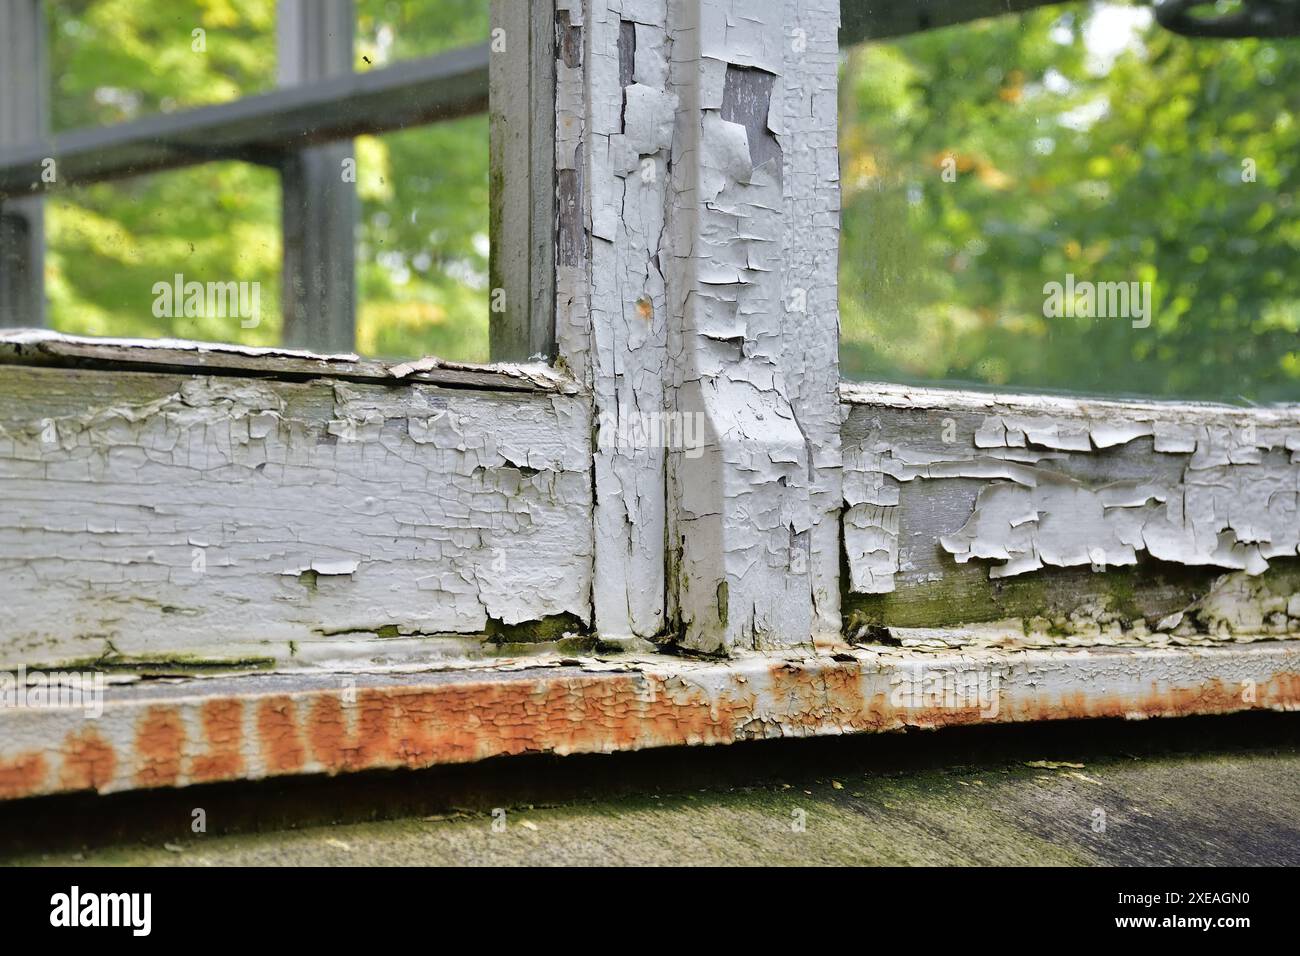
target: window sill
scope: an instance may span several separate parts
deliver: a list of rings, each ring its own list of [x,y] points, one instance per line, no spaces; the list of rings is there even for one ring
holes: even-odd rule
[[[267,348],[168,339],[152,340],[83,337],[36,329],[19,329],[0,332],[0,364],[130,371],[228,375],[295,381],[324,378],[378,384],[399,385],[413,383],[492,391],[576,393],[576,385],[564,375],[541,363],[477,365],[444,361],[431,357],[398,364],[363,358],[353,354],[324,355],[302,350]]]

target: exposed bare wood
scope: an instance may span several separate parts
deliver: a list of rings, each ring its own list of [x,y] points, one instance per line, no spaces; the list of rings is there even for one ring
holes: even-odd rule
[[[1213,636],[1228,640],[1239,630],[1286,635],[1300,629],[1300,601],[1288,610],[1300,532],[1300,407],[1244,408],[1196,403],[1098,400],[866,385],[845,387],[845,538],[855,625],[930,626],[1021,616],[1053,630],[1123,631],[1144,640],[1197,639],[1207,627]],[[1197,615],[1196,601],[1227,599],[1234,594],[1238,611]],[[1243,628],[1232,623],[1234,613],[1251,621]],[[1249,585],[1273,563],[1278,570]]]

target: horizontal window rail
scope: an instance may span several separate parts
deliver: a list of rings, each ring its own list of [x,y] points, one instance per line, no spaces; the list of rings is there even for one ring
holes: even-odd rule
[[[0,150],[0,196],[18,197],[40,189],[102,181],[222,160],[237,160],[278,167],[286,156],[301,148],[366,134],[377,134],[487,112],[489,99],[489,49],[486,43],[361,74],[346,74],[217,105],[144,118],[137,121],[74,131],[41,141]],[[54,184],[41,181],[46,159],[53,159],[58,173]]]

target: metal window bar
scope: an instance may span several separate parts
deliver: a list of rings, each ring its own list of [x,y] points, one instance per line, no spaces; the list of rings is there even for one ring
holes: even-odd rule
[[[0,0],[0,156],[27,139],[47,137],[49,120],[48,81],[45,71],[45,24],[39,0]],[[44,322],[44,211],[41,196],[31,194],[30,185],[40,182],[40,163],[24,187],[0,191],[0,328],[25,324],[41,326]]]
[[[463,48],[361,74],[352,74],[353,0],[278,0],[279,90],[218,105],[49,136],[43,13],[38,0],[0,0],[0,327],[43,325],[42,237],[39,192],[223,160],[247,161],[279,170],[283,186],[285,343],[325,351],[350,351],[354,340],[353,237],[357,211],[353,185],[342,181],[340,161],[352,151],[344,141],[361,134],[380,134],[489,111],[489,43]],[[42,181],[48,159],[56,161],[57,181]]]

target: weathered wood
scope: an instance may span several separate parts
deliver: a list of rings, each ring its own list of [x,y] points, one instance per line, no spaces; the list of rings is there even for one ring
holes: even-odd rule
[[[538,367],[461,368],[423,360],[396,367],[357,358],[169,342],[151,348],[32,334],[0,337],[0,669],[54,665],[186,674],[179,687],[149,680],[111,691],[100,724],[74,712],[0,708],[0,797],[460,761],[500,754],[593,751],[1001,720],[1149,716],[1298,706],[1296,552],[1300,412],[1016,397],[880,386],[836,388],[836,0],[683,0],[674,4],[559,0],[553,133],[560,224],[554,295],[564,376]],[[629,656],[572,663],[553,655],[489,662],[520,629],[553,635],[593,627],[597,638],[654,637],[732,660]],[[1010,615],[1088,648],[1088,653],[1022,650],[1022,628],[957,626]],[[192,678],[200,667],[273,668],[312,662],[314,673]],[[552,226],[528,204],[528,269]],[[852,641],[838,640],[842,554]],[[527,20],[529,59],[557,35]],[[947,701],[972,679],[996,698]],[[1231,646],[1106,648],[1117,641]],[[938,676],[946,699],[932,702],[926,680]],[[922,654],[885,644],[939,644]],[[403,108],[389,92],[376,110]]]
[[[1202,404],[1067,399],[869,385],[843,388],[849,407],[845,429],[845,544],[852,625],[932,627],[1005,618],[1033,619],[1041,629],[1084,634],[1117,625],[1142,639],[1195,638],[1204,629],[1226,636],[1300,633],[1300,601],[1288,608],[1300,538],[1300,407],[1240,408]],[[1193,608],[1209,596],[1224,607]],[[1187,609],[1186,619],[1160,621]],[[1257,579],[1270,563],[1279,567]]]
[[[49,124],[48,71],[44,15],[39,0],[7,0],[0,4],[0,151],[46,138]],[[44,325],[44,201],[38,196],[20,194],[10,198],[0,197],[0,328]],[[42,165],[31,186],[43,192],[56,171]]]
[[[662,254],[668,202],[673,94],[669,85],[669,26],[665,17],[625,18],[617,4],[592,4],[587,12],[576,1],[561,13],[560,34],[571,40],[562,49],[557,164],[563,171],[562,249],[559,321],[564,331],[563,360],[590,384],[598,431],[595,451],[597,576],[594,599],[597,624],[603,633],[664,640],[667,629],[665,458],[678,421],[666,413],[667,343],[667,299]]]
[[[377,134],[484,112],[488,109],[488,49],[485,44],[364,73],[339,77],[179,113],[154,115],[132,122],[65,133],[25,147],[0,147],[0,194],[25,194],[40,178],[42,159],[53,156],[58,162],[58,185],[80,184],[230,159],[277,165],[286,151],[365,134]]]
[[[125,665],[135,661],[421,659],[474,656],[485,633],[565,622],[576,630],[590,622],[591,537],[590,418],[584,399],[556,394],[490,393],[422,385],[381,386],[339,381],[280,382],[266,379],[0,366],[0,669],[91,660]]]
[[[282,287],[283,323],[280,342],[289,347],[303,347],[325,352],[351,352],[355,343],[355,233],[357,217],[355,158],[351,140],[302,148],[284,155],[280,163],[282,208]],[[352,0],[277,0],[277,43],[279,84],[284,88],[308,85],[352,72],[355,12]],[[352,162],[351,176],[347,174],[346,163]]]
[[[668,6],[601,3],[561,3],[557,162],[563,199],[557,304],[561,360],[592,391],[598,426],[596,457],[597,620],[602,631],[653,637],[658,627],[696,651],[723,652],[810,642],[818,635],[839,633],[839,418],[835,276],[839,202],[836,153],[836,4],[697,0]]]
[[[490,88],[491,235],[490,276],[491,291],[490,350],[494,361],[549,360],[555,354],[555,255],[556,233],[555,126],[555,22],[553,2],[521,3],[514,0],[492,0]]]
[[[573,382],[544,365],[476,365],[441,361],[433,358],[398,364],[362,359],[354,354],[326,355],[304,351],[176,340],[140,340],[79,337],[38,330],[0,331],[0,365],[35,365],[51,367],[230,375],[297,381],[323,378],[378,384],[431,384],[446,387],[512,392],[561,392],[573,395],[577,389]]]
[[[838,1],[786,3],[781,0],[690,0],[672,7],[671,88],[679,99],[673,126],[669,216],[658,260],[664,264],[668,293],[668,405],[675,417],[703,423],[703,448],[671,447],[668,458],[669,601],[685,646],[701,651],[728,652],[806,642],[839,632],[839,450],[837,261],[839,192],[836,106]],[[656,134],[664,125],[661,101],[628,97],[629,140]],[[616,191],[592,212],[594,221],[620,213]]]

